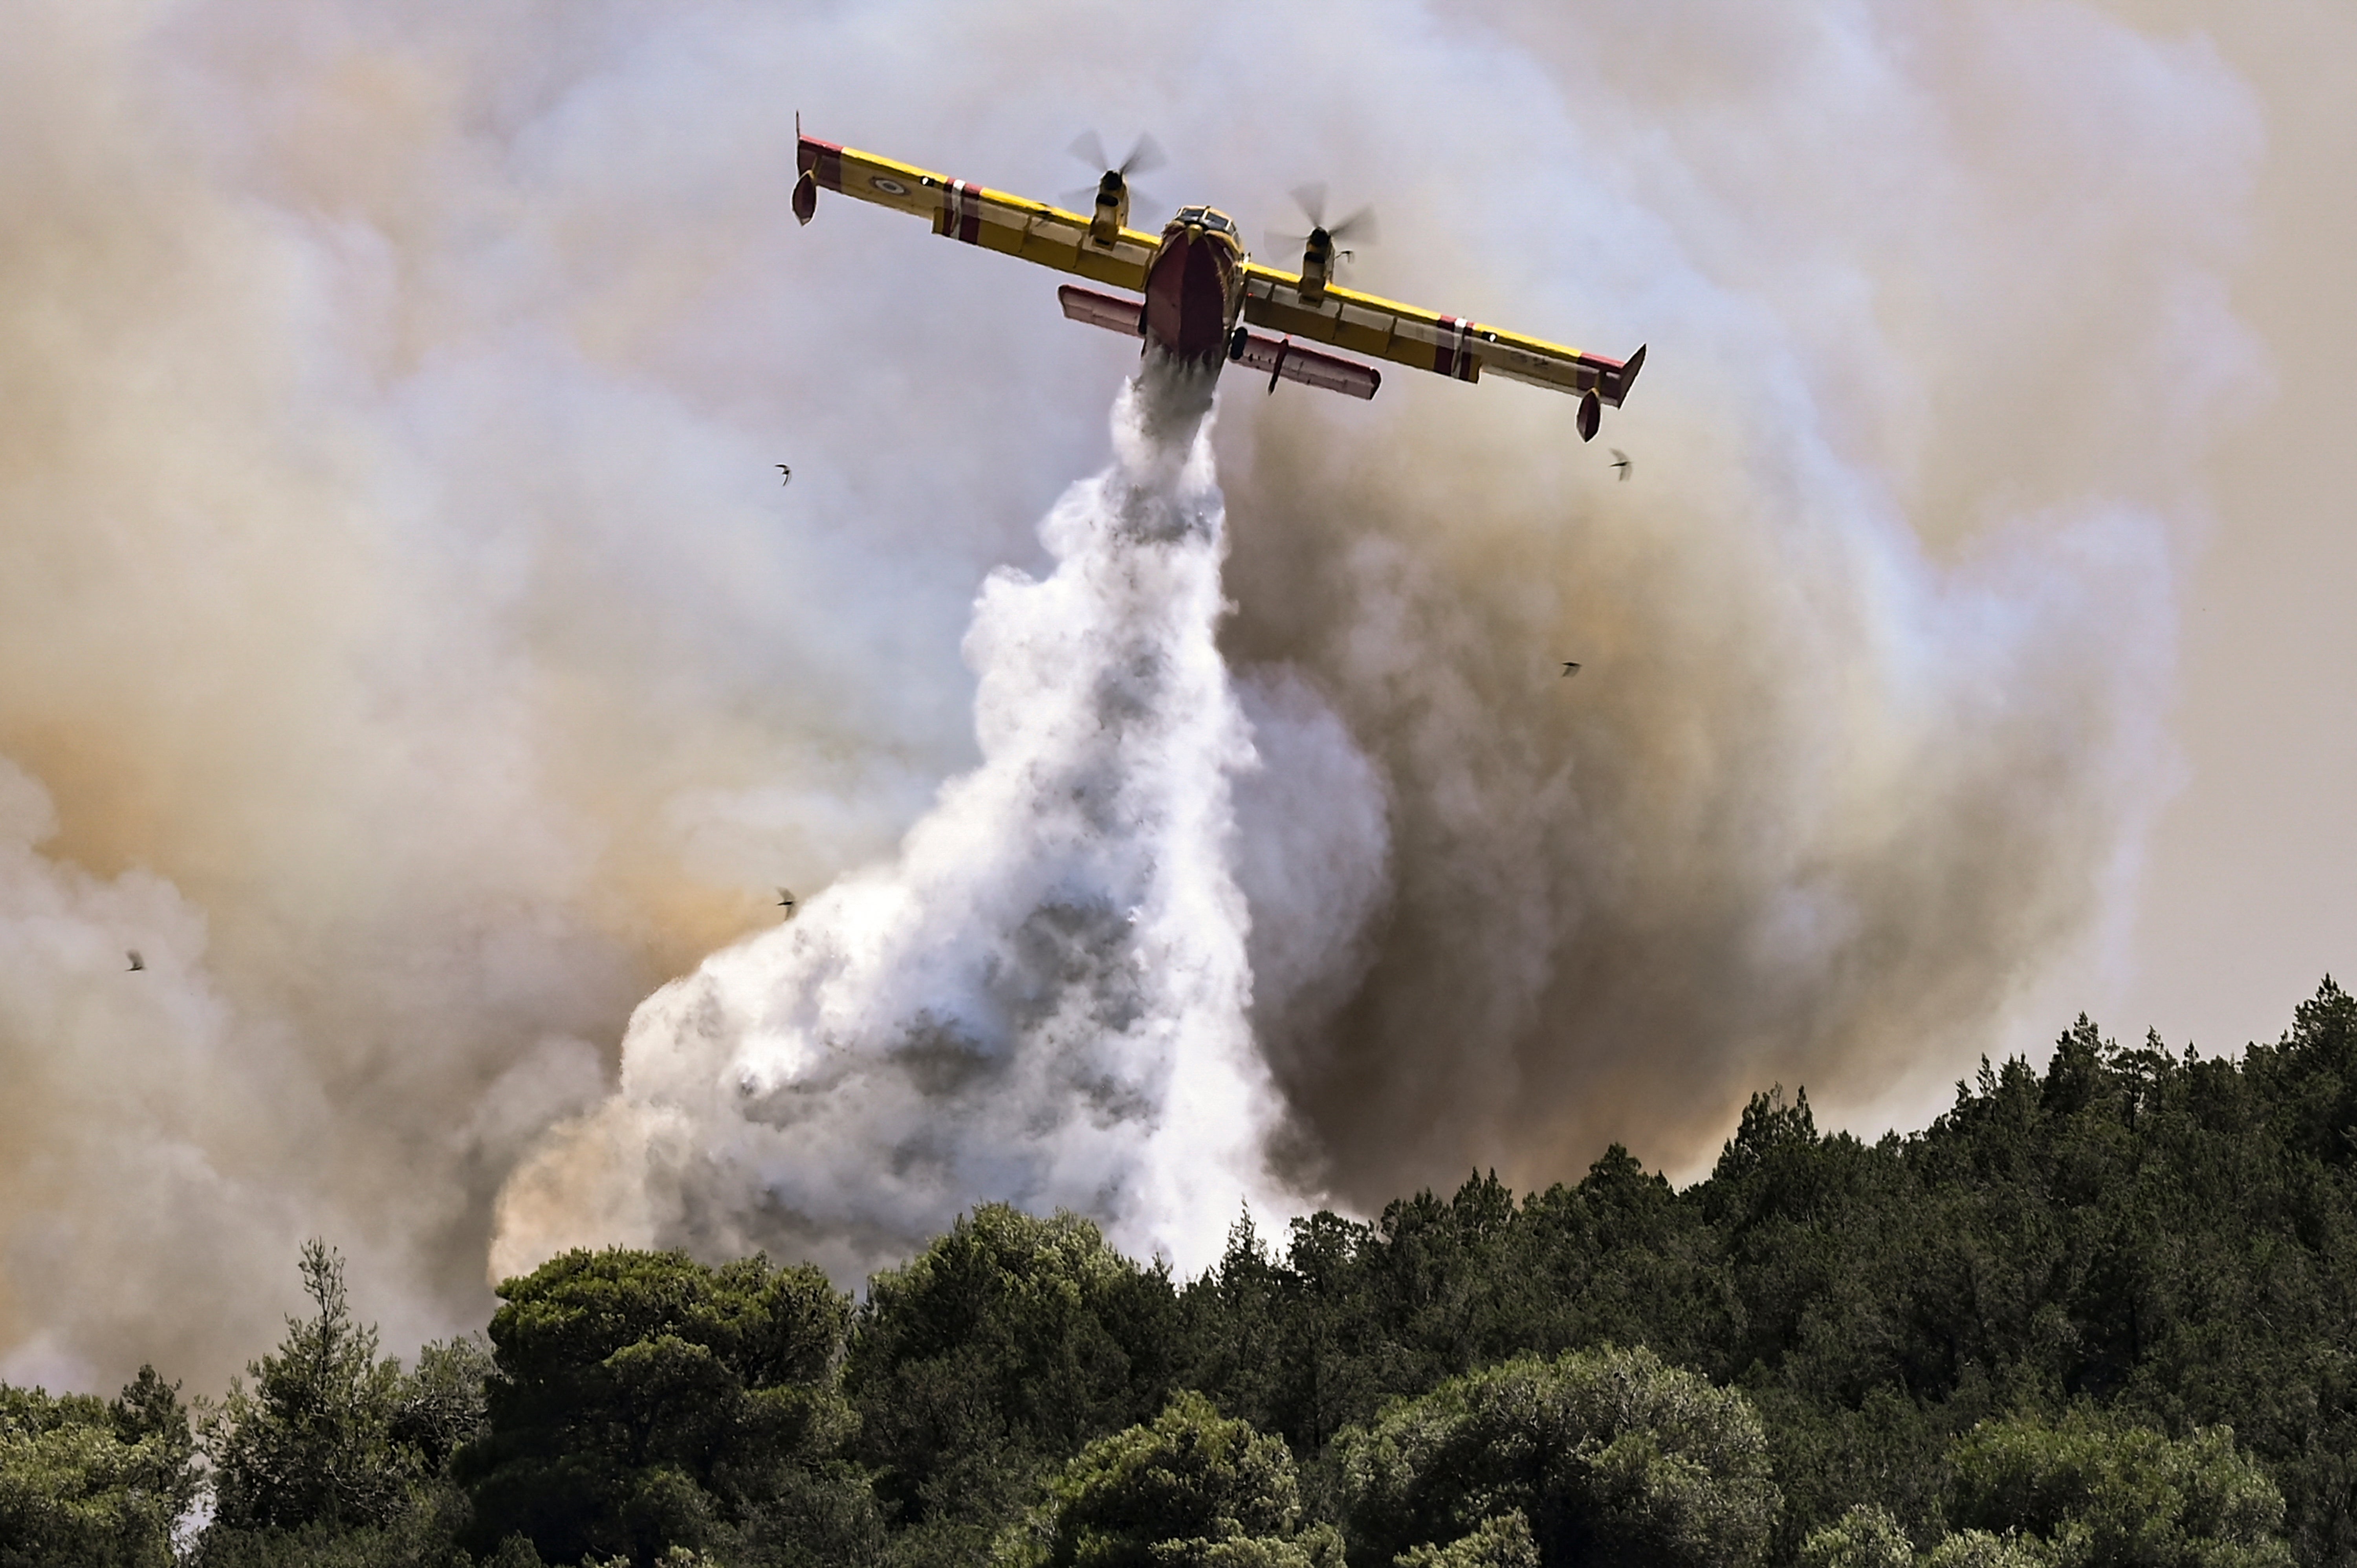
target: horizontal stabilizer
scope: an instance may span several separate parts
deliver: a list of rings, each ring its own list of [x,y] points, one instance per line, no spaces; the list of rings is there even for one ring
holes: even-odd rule
[[[1065,315],[1073,320],[1122,332],[1132,337],[1142,336],[1143,306],[1140,302],[1125,300],[1068,285],[1059,287],[1058,298]]]
[[[1362,399],[1372,399],[1381,384],[1381,374],[1375,368],[1299,347],[1288,340],[1245,333],[1240,350],[1231,356],[1244,368],[1271,374],[1271,391],[1276,380],[1282,379]]]

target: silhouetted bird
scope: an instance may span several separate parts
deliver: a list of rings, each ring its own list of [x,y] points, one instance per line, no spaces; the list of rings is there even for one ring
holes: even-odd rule
[[[1630,477],[1632,466],[1626,454],[1618,449],[1611,449],[1613,459],[1612,467],[1616,468],[1619,479],[1625,482]]]
[[[140,972],[145,970],[145,966],[141,953],[135,950],[129,950],[126,954],[128,961],[128,972]]]

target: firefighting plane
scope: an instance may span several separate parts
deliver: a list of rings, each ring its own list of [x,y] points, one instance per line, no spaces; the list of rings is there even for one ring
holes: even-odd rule
[[[1301,338],[1471,382],[1487,372],[1577,395],[1577,428],[1585,441],[1598,434],[1602,404],[1621,405],[1644,360],[1644,347],[1621,361],[1355,291],[1334,283],[1335,233],[1314,219],[1297,274],[1253,262],[1231,217],[1210,205],[1181,206],[1157,235],[1130,229],[1127,168],[1105,170],[1090,213],[1076,213],[799,134],[792,210],[802,224],[812,220],[822,188],[931,220],[934,233],[1025,259],[1143,297],[1142,302],[1071,285],[1060,286],[1059,299],[1068,318],[1145,338],[1145,349],[1215,374],[1228,361],[1268,375],[1270,391],[1283,379],[1368,400],[1382,383],[1375,367],[1300,346]]]

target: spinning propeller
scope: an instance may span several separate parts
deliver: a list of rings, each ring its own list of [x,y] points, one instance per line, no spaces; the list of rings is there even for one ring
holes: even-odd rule
[[[1127,183],[1131,174],[1153,171],[1167,161],[1162,148],[1150,134],[1141,133],[1127,156],[1115,165],[1109,158],[1101,136],[1092,129],[1076,137],[1068,149],[1073,156],[1103,173],[1096,185],[1069,191],[1062,199],[1075,207],[1092,207],[1095,214],[1092,226],[1095,237],[1108,244],[1126,220],[1133,199],[1153,205],[1152,199],[1132,189]]]
[[[1307,235],[1278,236],[1284,245],[1301,244],[1303,251],[1300,293],[1303,302],[1314,305],[1320,300],[1339,262],[1353,258],[1354,250],[1340,247],[1343,242],[1355,238],[1361,245],[1373,242],[1378,237],[1378,227],[1373,209],[1367,205],[1329,224],[1324,218],[1328,191],[1321,181],[1297,187],[1291,195],[1312,227]]]
[[[1324,216],[1329,191],[1322,181],[1296,187],[1290,195],[1312,228],[1307,235],[1279,236],[1283,244],[1327,247],[1334,257],[1347,259],[1354,255],[1351,250],[1339,247],[1354,237],[1361,244],[1372,244],[1380,239],[1378,220],[1372,205],[1363,205],[1347,216],[1329,224]]]
[[[1110,161],[1100,135],[1092,129],[1080,134],[1070,146],[1071,154],[1092,166],[1125,178],[1131,174],[1150,172],[1167,162],[1163,150],[1150,134],[1142,133],[1127,156],[1117,166]]]

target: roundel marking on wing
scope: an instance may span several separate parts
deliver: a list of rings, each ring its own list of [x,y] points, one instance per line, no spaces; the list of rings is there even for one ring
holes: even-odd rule
[[[876,188],[895,197],[909,195],[909,188],[905,184],[887,176],[877,175],[870,177],[870,183]]]

